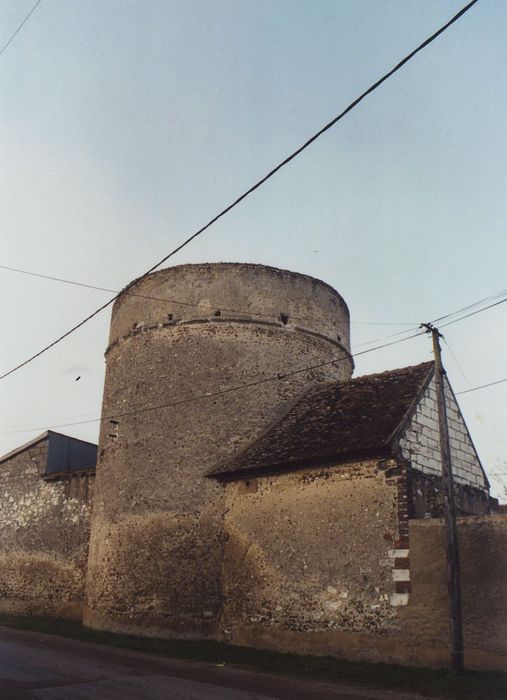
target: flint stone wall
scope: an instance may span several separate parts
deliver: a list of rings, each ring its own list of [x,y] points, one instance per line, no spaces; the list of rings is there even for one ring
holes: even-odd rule
[[[94,475],[86,471],[44,478],[48,447],[46,439],[1,463],[0,471],[0,610],[12,613],[28,613],[81,618],[83,605],[85,576],[88,551],[90,514]]]
[[[398,484],[375,460],[227,484],[225,533],[223,637],[233,643],[310,653],[329,653],[357,659],[351,651],[358,639],[366,640],[365,650],[375,646],[375,640],[387,639],[398,628],[397,555],[400,535]]]
[[[221,638],[235,644],[306,654],[320,654],[355,660],[437,667],[449,667],[449,632],[444,531],[441,519],[415,520],[407,519],[407,472],[394,476],[395,471],[383,462],[371,461],[227,484],[226,540],[223,575],[225,604],[221,624]],[[462,580],[466,668],[507,671],[507,515],[492,514],[458,519]]]
[[[349,320],[347,307],[339,294],[326,284],[306,276],[263,266],[222,263],[173,267],[148,276],[128,294],[118,298],[113,310],[102,415],[115,417],[116,423],[103,422],[100,438],[87,585],[86,625],[110,630],[193,637],[217,637],[223,605],[222,579],[225,497],[224,487],[204,475],[236,454],[272,422],[287,401],[297,397],[308,386],[329,380],[350,378],[353,365],[349,349]],[[314,369],[294,374],[289,373],[315,363]]]

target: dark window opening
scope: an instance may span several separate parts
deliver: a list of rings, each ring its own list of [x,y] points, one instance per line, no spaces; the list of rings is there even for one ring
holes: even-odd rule
[[[289,320],[288,314],[282,313],[280,315],[280,321],[284,324],[282,325],[287,325]]]

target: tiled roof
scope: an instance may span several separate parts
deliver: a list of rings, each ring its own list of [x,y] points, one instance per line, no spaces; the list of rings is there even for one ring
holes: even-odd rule
[[[408,416],[432,376],[434,367],[433,361],[378,374],[362,376],[349,381],[328,383],[310,389],[294,404],[282,418],[234,459],[207,475],[224,480],[249,477],[257,474],[284,472],[313,465],[388,455],[392,453],[393,438]]]

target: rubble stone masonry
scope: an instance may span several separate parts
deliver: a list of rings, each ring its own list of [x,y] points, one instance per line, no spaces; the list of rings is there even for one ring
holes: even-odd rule
[[[91,501],[93,494],[93,471],[87,471],[44,476],[47,453],[47,441],[43,440],[2,463],[0,467],[0,491],[2,498],[0,509],[0,610],[7,612],[23,612],[81,618],[84,595],[84,585],[88,548]]]
[[[102,415],[118,416],[116,424],[103,423],[99,443],[96,493],[92,520],[85,624],[111,630],[193,637],[217,636],[223,603],[222,586],[224,487],[204,475],[240,451],[275,419],[284,404],[315,383],[350,378],[353,365],[350,354],[348,309],[339,294],[326,284],[307,276],[258,265],[220,263],[176,266],[147,276],[131,294],[118,298],[113,309]],[[314,364],[315,369],[283,377],[283,372]],[[226,391],[246,383],[245,388]]]
[[[225,551],[223,574],[224,609],[221,624],[221,638],[235,644],[300,653],[332,655],[342,658],[445,668],[449,663],[449,623],[443,522],[439,519],[410,520],[406,497],[409,472],[406,464],[384,459],[226,483]],[[507,514],[459,518],[466,667],[507,671],[507,563],[505,541],[507,534]]]
[[[368,659],[377,641],[387,638],[398,626],[398,609],[408,601],[408,519],[405,502],[399,500],[399,493],[405,493],[403,468],[374,461],[367,461],[227,484],[225,528],[226,536],[224,567],[224,610],[221,623],[223,638],[234,643],[312,653],[331,653],[357,659],[359,641],[365,647],[358,655]]]

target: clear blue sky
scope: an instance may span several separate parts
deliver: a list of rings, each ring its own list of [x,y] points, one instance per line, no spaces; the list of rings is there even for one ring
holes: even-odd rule
[[[2,264],[118,289],[152,265],[313,133],[466,3],[447,0],[269,0],[183,0],[44,0],[0,59]],[[506,115],[507,5],[503,0],[481,0],[467,15],[257,193],[174,258],[174,263],[221,260],[259,262],[315,275],[336,287],[351,309],[353,346],[407,327],[365,325],[369,322],[419,323],[506,289]],[[50,425],[99,416],[109,315],[107,311],[46,355],[1,383],[0,454],[27,440]],[[107,295],[0,270],[3,335],[0,362],[2,372],[37,350],[107,299]],[[507,304],[450,327],[445,336],[462,370],[444,345],[444,360],[456,391],[507,376]],[[507,473],[507,384],[462,396],[461,405],[486,469]],[[357,375],[415,363],[430,358],[430,340],[419,338],[357,359]],[[34,0],[0,0],[0,44],[4,43],[31,7]],[[86,439],[97,439],[97,424],[62,430]],[[491,479],[498,495],[501,481]]]

